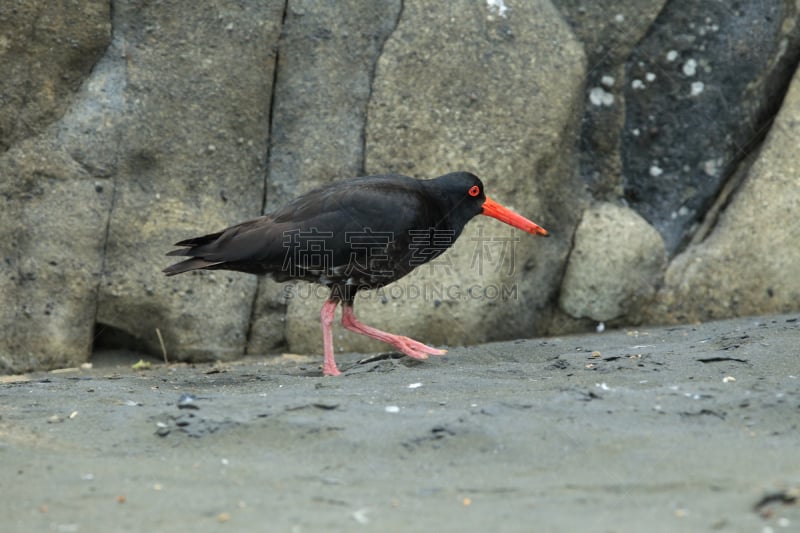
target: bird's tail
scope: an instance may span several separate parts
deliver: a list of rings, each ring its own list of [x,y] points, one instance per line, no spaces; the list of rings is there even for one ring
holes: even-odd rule
[[[213,268],[218,265],[224,263],[224,261],[211,261],[198,257],[194,257],[197,252],[196,248],[213,242],[217,240],[223,232],[219,232],[181,241],[175,244],[175,246],[181,246],[185,248],[172,251],[166,254],[169,256],[190,256],[190,258],[163,269],[163,271],[167,276],[171,276],[193,270]]]
[[[201,269],[208,269],[223,263],[221,262],[208,261],[201,258],[191,258],[172,265],[164,269],[163,272],[168,276],[176,275],[184,272]]]

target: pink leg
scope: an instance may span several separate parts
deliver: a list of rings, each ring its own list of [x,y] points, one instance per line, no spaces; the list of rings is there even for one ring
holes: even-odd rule
[[[323,337],[323,348],[324,354],[323,371],[323,375],[330,376],[337,376],[341,374],[337,367],[334,356],[334,352],[332,330],[332,326],[335,316],[335,311],[339,301],[334,299],[330,299],[325,302],[320,312]]]
[[[360,322],[355,316],[353,306],[343,302],[342,311],[342,325],[347,329],[381,341],[390,344],[403,353],[415,359],[427,359],[429,355],[444,355],[447,351],[434,348],[407,337],[388,333],[366,325]]]

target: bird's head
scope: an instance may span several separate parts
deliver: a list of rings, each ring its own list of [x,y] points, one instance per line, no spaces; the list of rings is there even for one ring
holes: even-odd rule
[[[494,218],[528,233],[544,236],[548,236],[547,230],[528,219],[520,215],[489,198],[485,193],[483,184],[477,176],[468,172],[454,172],[432,180],[440,190],[440,195],[450,203],[450,212],[448,216],[459,222],[463,219],[463,224],[474,216],[480,214]]]

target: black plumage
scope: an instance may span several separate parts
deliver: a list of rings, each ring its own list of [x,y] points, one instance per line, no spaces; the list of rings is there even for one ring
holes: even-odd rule
[[[338,374],[326,325],[339,302],[343,302],[343,324],[348,328],[390,343],[410,356],[422,358],[443,352],[406,338],[375,330],[358,322],[352,312],[353,299],[359,290],[379,288],[400,278],[446,251],[459,236],[467,222],[479,214],[486,214],[529,232],[546,235],[544,229],[487,198],[479,177],[467,172],[455,172],[429,180],[421,180],[399,175],[378,175],[339,181],[304,194],[276,211],[214,233],[181,241],[175,245],[183,247],[167,254],[189,258],[163,270],[168,276],[199,269],[223,269],[271,276],[279,282],[295,279],[319,283],[331,289],[331,296],[322,313],[325,350],[325,374]]]

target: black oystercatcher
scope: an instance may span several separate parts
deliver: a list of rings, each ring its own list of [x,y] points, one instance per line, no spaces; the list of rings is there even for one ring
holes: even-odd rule
[[[321,311],[324,353],[323,374],[340,375],[334,357],[332,326],[337,305],[342,302],[342,325],[349,330],[386,342],[412,358],[425,359],[430,355],[442,355],[446,351],[431,347],[409,338],[375,329],[358,321],[353,312],[354,298],[358,290],[379,288],[404,276],[416,267],[437,257],[452,245],[470,219],[479,214],[490,216],[529,233],[547,236],[546,230],[488,198],[478,177],[468,172],[454,172],[427,181],[399,175],[379,175],[339,181],[304,194],[277,211],[215,233],[178,242],[183,249],[172,251],[167,255],[191,257],[163,270],[168,276],[196,269],[224,269],[263,275],[270,274],[278,281],[302,280],[320,283],[332,290]]]

